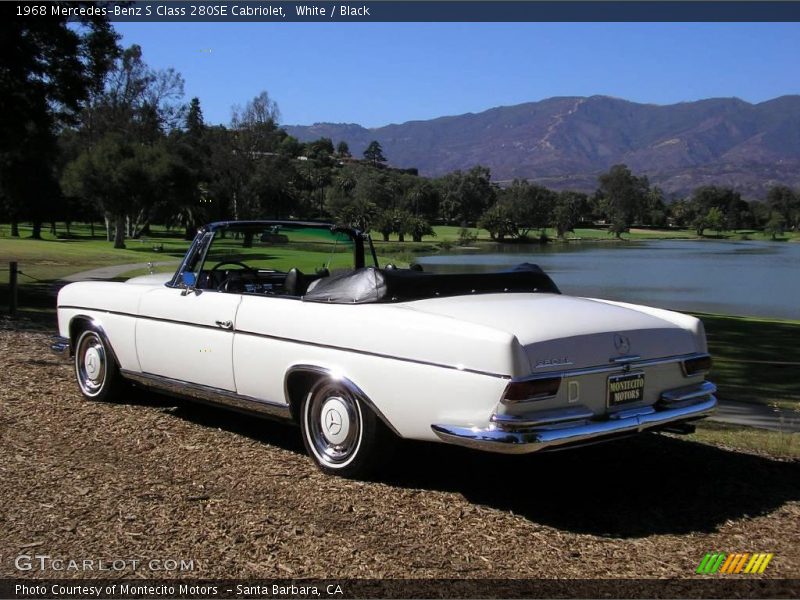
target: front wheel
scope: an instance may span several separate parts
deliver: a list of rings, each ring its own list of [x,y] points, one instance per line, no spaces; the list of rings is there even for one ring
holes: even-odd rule
[[[85,329],[79,333],[75,347],[74,363],[77,381],[81,392],[87,399],[102,401],[111,401],[116,399],[121,392],[122,382],[119,371],[112,354],[102,336],[93,329]]]
[[[381,460],[389,444],[391,434],[360,397],[359,393],[341,381],[326,378],[320,380],[313,386],[303,402],[301,412],[301,427],[304,445],[314,461],[323,472],[348,477],[363,477],[373,471]]]

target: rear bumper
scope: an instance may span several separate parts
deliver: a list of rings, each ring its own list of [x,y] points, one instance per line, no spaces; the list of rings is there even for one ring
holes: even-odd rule
[[[661,428],[705,417],[712,413],[717,405],[716,386],[709,382],[666,391],[656,405],[622,410],[606,416],[601,420],[583,415],[576,419],[575,409],[565,409],[562,414],[551,412],[537,424],[534,415],[524,421],[495,423],[486,428],[467,427],[433,424],[431,429],[444,442],[492,452],[511,454],[523,454],[566,445],[578,445],[613,437]]]

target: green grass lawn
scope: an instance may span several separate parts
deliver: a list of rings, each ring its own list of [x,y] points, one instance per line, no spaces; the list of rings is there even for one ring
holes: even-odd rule
[[[781,432],[749,427],[744,427],[711,421],[703,420],[696,423],[696,432],[687,438],[702,442],[735,449],[741,449],[761,452],[773,456],[797,459],[800,458],[800,433]]]
[[[663,229],[659,230],[641,229],[632,229],[631,232],[623,234],[623,239],[641,240],[652,239],[692,239],[697,238],[696,231],[685,229]],[[573,232],[569,232],[566,237],[568,241],[614,241],[614,236],[609,234],[607,230],[596,228],[577,228]],[[439,225],[433,227],[436,236],[425,236],[422,242],[435,243],[458,243],[462,227],[458,226]],[[492,242],[489,232],[485,229],[475,228],[467,228],[471,234],[477,234],[477,242]],[[558,242],[555,230],[549,228],[545,231],[549,239]],[[539,233],[537,229],[529,234],[531,243],[535,243]],[[381,240],[382,236],[377,232],[371,232],[373,241]],[[391,241],[397,241],[397,236],[393,234],[389,237]],[[406,244],[413,244],[413,242],[406,242]]]
[[[64,240],[51,239],[40,239],[0,237],[0,268],[7,269],[9,261],[18,261],[20,270],[28,275],[43,280],[55,280],[70,274],[103,266],[154,261],[179,260],[184,254],[190,243],[181,239],[169,238],[150,239],[146,241],[128,240],[126,249],[114,249],[111,243],[104,240],[83,238]]]
[[[706,329],[710,352],[714,359],[714,365],[710,378],[719,386],[719,396],[724,399],[744,401],[793,408],[800,406],[800,321],[778,320],[706,314],[696,314],[702,320]]]

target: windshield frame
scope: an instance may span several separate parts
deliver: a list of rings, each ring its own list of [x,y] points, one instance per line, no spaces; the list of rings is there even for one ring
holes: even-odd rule
[[[370,236],[352,227],[336,225],[328,222],[314,221],[284,220],[254,220],[252,221],[221,221],[208,224],[200,228],[174,275],[165,285],[174,288],[182,288],[186,287],[183,283],[183,274],[193,266],[204,264],[207,253],[214,238],[218,232],[232,230],[246,231],[250,229],[258,233],[268,227],[279,226],[302,227],[326,229],[334,233],[343,233],[353,242],[353,264],[356,269],[366,267],[365,241],[369,243],[371,257],[375,267],[378,267],[377,257]]]

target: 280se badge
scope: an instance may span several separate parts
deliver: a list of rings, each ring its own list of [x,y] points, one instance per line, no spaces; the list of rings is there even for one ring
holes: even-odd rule
[[[57,299],[60,339],[54,348],[71,354],[81,394],[92,400],[113,400],[130,384],[298,424],[308,453],[324,472],[359,477],[379,465],[383,451],[399,438],[436,441],[503,453],[525,453],[590,442],[649,429],[688,430],[687,422],[709,415],[716,405],[715,386],[704,379],[711,365],[702,323],[694,317],[655,308],[564,295],[539,267],[527,263],[495,274],[438,274],[380,264],[367,233],[316,221],[217,222],[201,229],[174,275],[148,275],[121,282],[79,282],[62,288]]]

